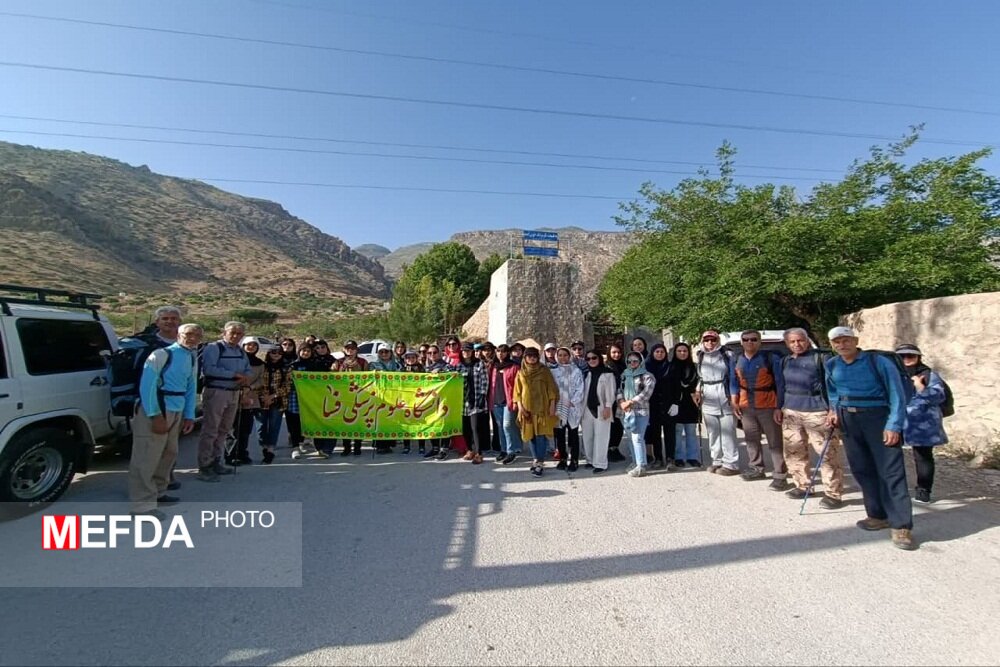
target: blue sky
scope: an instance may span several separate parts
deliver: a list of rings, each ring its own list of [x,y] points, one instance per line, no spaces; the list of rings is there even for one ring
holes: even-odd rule
[[[0,61],[357,94],[704,123],[899,137],[913,124],[927,124],[912,158],[953,155],[1000,142],[1000,80],[995,29],[1000,23],[1000,2],[630,2],[358,2],[309,0],[129,1],[4,0],[0,11],[320,46],[604,75],[599,79],[219,39],[0,15]],[[631,198],[645,179],[668,189],[684,176],[698,167],[614,159],[675,161],[712,165],[714,151],[724,139],[735,143],[740,181],[790,183],[805,193],[821,178],[835,179],[852,160],[865,154],[875,139],[559,115],[108,76],[0,65],[0,140],[101,154],[180,177],[378,187],[371,189],[213,181],[227,191],[278,201],[295,215],[354,246],[375,241],[391,248],[477,229],[574,225],[595,230],[613,229],[617,198]],[[591,166],[640,170],[621,171],[331,154],[314,151],[358,152]],[[616,77],[888,102],[906,107],[778,96],[620,80]],[[28,132],[264,146],[302,151],[272,151],[32,134]],[[272,135],[254,137],[49,122],[11,116]],[[600,159],[345,143],[378,142],[596,156]],[[573,195],[562,197],[441,192],[432,189]],[[969,145],[933,144],[930,140],[959,140]],[[982,163],[997,172],[996,156]]]

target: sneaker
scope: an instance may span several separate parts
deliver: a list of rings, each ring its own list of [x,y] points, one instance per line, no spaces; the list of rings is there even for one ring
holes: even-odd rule
[[[291,458],[294,460],[301,458],[302,454],[301,448],[299,447],[294,447],[291,452]]]
[[[502,451],[495,455],[495,462],[497,463],[501,463],[506,459],[507,455],[508,454]]]
[[[889,522],[884,519],[879,519],[871,517],[867,517],[856,522],[857,527],[867,531],[877,531],[889,528]]]
[[[741,474],[742,479],[745,481],[752,481],[763,480],[767,478],[763,470],[750,469]]]
[[[692,468],[700,468],[703,466],[702,465],[701,461],[693,459],[689,459],[687,460],[686,461],[687,465]]]
[[[220,482],[219,476],[215,473],[211,467],[206,468],[200,468],[195,478],[200,481],[209,482]]]
[[[604,472],[607,470],[604,468],[596,468],[596,467],[592,469],[592,473],[596,475]]]
[[[646,472],[646,468],[643,466],[637,466],[629,470],[628,475],[632,477],[641,477],[645,476]]]
[[[475,454],[471,462],[476,465],[484,463],[483,462],[483,458],[481,454]]]
[[[835,498],[825,495],[824,495],[819,504],[821,508],[830,510],[842,508],[843,502],[840,498]]]
[[[471,450],[467,450],[465,454],[463,455],[462,460],[467,461],[472,461],[475,456],[475,453]]]
[[[536,477],[541,477],[543,474],[543,466],[539,465],[533,465],[530,469],[531,474]]]
[[[314,453],[318,458],[323,459],[327,459],[331,457],[332,452],[329,452],[317,449]]]
[[[172,481],[166,486],[167,490],[172,491],[177,490],[181,488],[181,483],[178,481]]]
[[[657,470],[664,469],[665,466],[663,461],[659,459],[655,459],[648,467],[652,470]]]
[[[405,446],[404,446],[401,452],[401,453],[405,455],[409,455],[411,453],[411,449],[409,445]]]
[[[774,478],[769,485],[769,489],[773,491],[779,492],[788,490],[791,485],[786,479],[780,478]]]
[[[229,475],[234,473],[234,470],[232,468],[224,466],[219,461],[215,461],[211,466],[211,470],[217,475]]]
[[[181,498],[164,494],[157,498],[157,504],[166,506],[173,505],[179,502]]]
[[[166,519],[166,514],[161,511],[157,509],[152,509],[147,511],[141,512],[135,512],[129,513],[133,516],[151,516],[161,522]]]
[[[438,456],[441,451],[437,448],[433,448],[427,451],[422,452],[423,458],[432,458]]]
[[[500,461],[502,465],[510,465],[515,461],[517,457],[517,453],[509,453]]]
[[[706,469],[710,473],[715,473],[723,467],[721,466],[713,464]]]
[[[929,491],[921,488],[916,488],[913,497],[913,502],[924,504],[928,504],[932,502],[931,496]]]
[[[273,462],[275,455],[272,450],[265,450],[262,456],[262,460],[264,464],[269,464]]]
[[[892,545],[902,550],[915,550],[916,546],[913,541],[911,529],[890,529]]]
[[[800,500],[806,497],[806,490],[796,487],[785,492],[785,496],[792,499]]]
[[[733,468],[729,468],[724,466],[720,466],[715,472],[715,474],[726,476],[735,476],[740,474],[739,471]]]
[[[422,456],[426,454],[426,449],[424,445],[420,445],[418,449],[418,454]]]
[[[585,462],[584,468],[588,469],[592,469],[593,467],[593,465],[591,463],[587,462],[586,464]]]
[[[571,461],[567,469],[570,472],[574,472],[578,470],[579,466],[578,462],[576,461]]]
[[[445,449],[441,449],[436,455],[436,460],[446,460],[449,454],[449,450]]]

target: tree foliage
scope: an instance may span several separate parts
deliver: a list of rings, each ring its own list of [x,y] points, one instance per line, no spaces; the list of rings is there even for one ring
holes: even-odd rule
[[[915,132],[896,145],[872,149],[868,159],[854,162],[841,182],[820,184],[801,200],[792,187],[767,184],[750,187],[734,183],[734,149],[726,143],[717,151],[721,176],[686,179],[670,191],[660,191],[644,183],[640,199],[623,205],[616,222],[644,236],[606,275],[599,290],[600,305],[619,323],[672,327],[678,333],[692,336],[710,325],[724,329],[773,328],[804,324],[820,334],[846,312],[891,302],[1000,289],[997,248],[1000,183],[976,165],[989,151],[979,151],[956,157],[920,160],[909,167],[901,161],[918,137]]]

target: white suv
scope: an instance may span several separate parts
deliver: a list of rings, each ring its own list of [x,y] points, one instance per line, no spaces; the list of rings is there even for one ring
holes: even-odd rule
[[[68,487],[75,473],[85,471],[94,445],[113,440],[125,433],[124,420],[111,416],[107,358],[118,348],[117,339],[110,324],[91,301],[100,295],[0,285],[0,503],[19,503],[32,507],[56,500]]]

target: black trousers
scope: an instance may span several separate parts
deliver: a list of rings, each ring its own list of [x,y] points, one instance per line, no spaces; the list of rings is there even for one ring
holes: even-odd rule
[[[609,461],[620,460],[623,458],[619,452],[618,448],[624,435],[624,427],[620,418],[616,416],[611,423],[609,440],[608,444],[609,454]]]
[[[233,454],[234,458],[248,458],[248,442],[254,426],[255,420],[256,409],[240,409],[237,413],[236,424],[236,445]]]
[[[557,449],[560,455],[560,460],[565,461],[567,457],[567,442],[568,440],[569,458],[570,462],[578,462],[580,449],[579,428],[571,428],[567,425],[559,426],[554,429],[554,435]]]
[[[490,413],[486,411],[463,416],[462,421],[462,432],[468,449],[474,453],[481,453],[489,445],[490,439]]]
[[[933,486],[935,471],[934,447],[912,447],[912,457],[915,465],[917,480],[916,487],[930,492]]]
[[[654,460],[658,461],[673,462],[676,452],[676,433],[674,421],[668,416],[651,410],[650,422],[645,432],[645,442],[652,447]]]
[[[912,509],[901,446],[888,447],[883,444],[882,437],[889,412],[888,408],[859,408],[853,413],[842,407],[839,413],[844,449],[852,474],[862,490],[864,503],[868,517],[888,520],[892,529],[912,528]]]
[[[301,446],[303,439],[301,428],[301,420],[300,415],[286,410],[284,413],[288,431],[289,444],[292,448]]]

